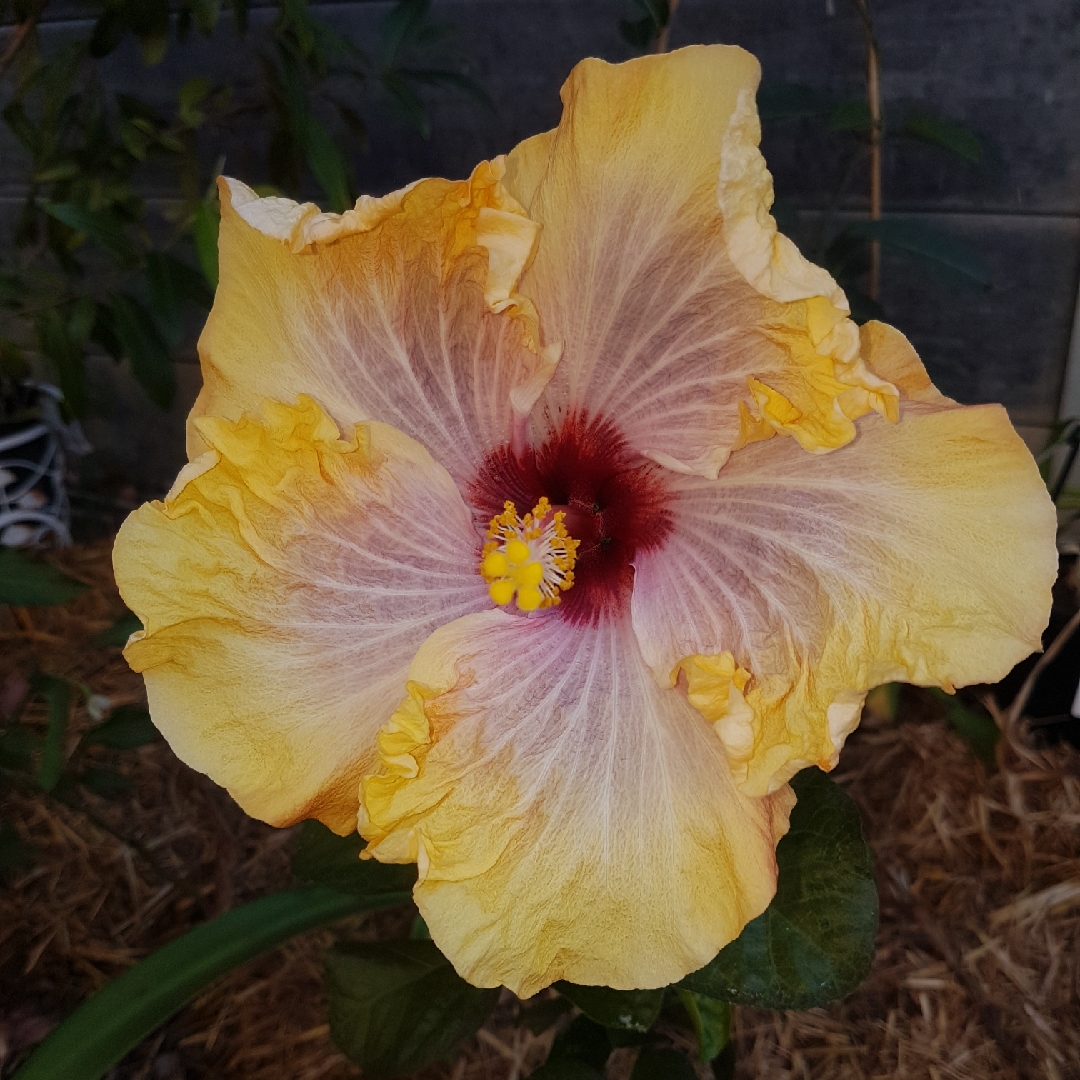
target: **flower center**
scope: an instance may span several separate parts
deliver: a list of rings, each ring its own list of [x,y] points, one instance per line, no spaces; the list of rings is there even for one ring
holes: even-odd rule
[[[484,547],[484,559],[497,548],[507,560],[505,572],[494,573],[503,566],[497,560],[489,571],[480,567],[497,603],[507,603],[516,596],[522,609],[522,591],[509,571],[518,565],[511,562],[498,525],[509,512],[506,526],[518,530],[515,506],[535,505],[532,528],[558,521],[573,542],[572,590],[561,587],[553,594],[562,601],[558,609],[561,617],[576,623],[590,623],[626,612],[633,585],[633,559],[639,551],[659,548],[672,528],[671,497],[662,469],[633,451],[613,421],[574,413],[563,419],[538,447],[516,452],[508,445],[489,453],[470,486],[470,497],[481,521],[491,520],[488,543],[496,542],[496,548]],[[524,570],[526,589],[538,570]],[[522,565],[543,561],[532,551]],[[525,592],[526,604],[536,600],[535,593]],[[524,556],[524,548],[514,548],[515,553]],[[522,534],[515,537],[528,545]]]
[[[480,571],[489,586],[489,593],[493,601],[500,606],[508,604],[516,597],[518,607],[525,612],[558,605],[563,592],[571,588],[578,541],[567,535],[564,511],[553,512],[548,499],[543,496],[529,514],[519,518],[513,501],[505,501],[502,513],[493,517],[487,531]]]

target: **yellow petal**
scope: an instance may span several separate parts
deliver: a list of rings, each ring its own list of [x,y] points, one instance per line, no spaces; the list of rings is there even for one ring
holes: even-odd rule
[[[517,280],[535,245],[537,227],[501,186],[502,161],[479,165],[468,182],[425,180],[377,201],[365,196],[345,215],[321,214],[312,203],[300,206],[285,199],[260,199],[238,181],[221,181],[220,286],[199,346],[205,384],[191,416],[215,415],[235,420],[265,399],[292,401],[301,393],[312,394],[342,428],[370,419],[391,424],[420,442],[461,481],[471,475],[485,451],[507,442],[544,387],[558,358],[557,350],[540,349],[533,306],[517,292]],[[206,446],[193,423],[189,428],[189,454],[196,457]]]
[[[793,797],[786,786],[770,798],[754,799],[736,792],[717,733],[689,704],[681,689],[661,689],[641,661],[630,626],[573,627],[557,617],[526,619],[495,609],[445,625],[421,647],[411,667],[408,693],[380,740],[381,768],[364,782],[360,825],[371,855],[384,861],[418,861],[420,878],[414,896],[436,943],[466,980],[481,986],[506,985],[523,998],[560,979],[625,988],[664,986],[706,963],[770,902],[775,886],[775,844],[786,828]]]
[[[694,47],[614,65],[588,59],[577,66],[563,88],[564,113],[558,129],[523,142],[509,157],[506,185],[542,228],[536,252],[519,287],[537,306],[543,340],[563,346],[563,359],[543,399],[553,414],[578,409],[613,417],[636,449],[673,470],[715,477],[733,449],[781,430],[810,450],[830,450],[854,438],[853,419],[873,408],[895,418],[896,391],[867,370],[858,357],[858,331],[847,315],[847,301],[827,272],[806,262],[790,242],[778,235],[770,215],[771,183],[756,145],[753,103],[760,70],[751,55],[733,46]]]
[[[358,425],[348,438],[310,397],[291,406],[265,401],[259,418],[197,420],[200,436],[212,449],[185,469],[164,502],[146,504],[126,519],[115,544],[114,562],[120,593],[145,626],[124,652],[131,665],[145,676],[152,718],[182,759],[226,787],[248,813],[279,826],[313,816],[344,833],[355,826],[359,779],[374,757],[376,734],[397,706],[410,660],[421,642],[442,622],[489,606],[485,584],[476,572],[478,544],[470,515],[450,477],[419,444],[385,424]]]
[[[693,678],[723,653],[752,676],[743,691],[751,717],[730,727],[724,743],[742,790],[763,795],[808,763],[831,768],[848,733],[857,725],[865,691],[887,681],[951,687],[998,680],[1041,643],[1057,566],[1054,510],[1031,457],[999,406],[953,407],[917,376],[901,336],[885,328],[871,328],[865,339],[886,343],[887,357],[870,348],[868,366],[913,387],[926,400],[906,403],[895,427],[875,415],[861,420],[856,441],[831,455],[809,455],[788,439],[757,443],[734,454],[717,481],[677,477],[672,533],[663,549],[637,554],[632,618],[645,658],[666,686],[686,671],[693,701],[708,718],[726,710],[724,679]]]

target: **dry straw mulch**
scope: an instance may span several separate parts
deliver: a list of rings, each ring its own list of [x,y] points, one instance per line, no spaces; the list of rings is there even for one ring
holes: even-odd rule
[[[898,723],[865,723],[846,748],[837,776],[859,803],[877,860],[882,919],[875,967],[864,985],[844,1003],[800,1014],[737,1012],[738,1075],[746,1080],[911,1078],[991,1080],[1067,1080],[1080,1075],[1080,757],[1067,747],[1037,752],[1015,733],[999,748],[999,769],[989,775],[939,717],[917,712],[910,696]],[[292,836],[247,819],[221,790],[177,761],[163,742],[124,754],[96,751],[102,762],[127,774],[135,786],[121,798],[106,800],[76,789],[64,802],[10,786],[0,791],[0,813],[36,851],[35,861],[0,896],[0,1074],[8,1075],[30,1046],[92,991],[180,932],[234,906],[288,885]],[[329,1042],[321,983],[321,953],[336,934],[364,938],[405,935],[413,911],[401,908],[303,936],[223,979],[126,1059],[113,1073],[124,1080],[342,1080],[360,1075]],[[141,687],[116,650],[86,644],[123,609],[111,581],[107,544],[63,552],[62,565],[94,588],[65,608],[8,612],[0,617],[0,704],[17,695],[21,678],[37,667],[76,678],[118,703],[141,700]],[[534,1036],[515,1025],[516,1002],[506,994],[494,1019],[453,1063],[426,1071],[431,1080],[518,1080],[543,1059],[552,1034]],[[625,1076],[633,1055],[620,1050],[609,1069]],[[72,741],[88,722],[80,704],[73,713]],[[44,724],[43,710],[33,705],[22,721]]]

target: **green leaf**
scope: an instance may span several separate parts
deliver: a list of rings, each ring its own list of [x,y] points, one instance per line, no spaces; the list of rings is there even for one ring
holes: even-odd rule
[[[42,740],[37,733],[22,725],[14,724],[4,729],[0,729],[0,767],[28,773],[32,770],[33,754],[39,747]]]
[[[880,220],[854,223],[846,228],[841,235],[867,240],[876,241],[924,260],[943,272],[951,279],[969,288],[987,290],[991,284],[988,270],[980,254],[963,241],[947,233],[918,221],[896,218],[884,218]]]
[[[88,767],[82,771],[78,778],[79,783],[95,794],[105,798],[111,798],[129,791],[133,786],[132,780],[114,770],[96,767]]]
[[[619,25],[620,33],[624,40],[634,48],[642,52],[647,50],[657,35],[657,28],[654,20],[649,15],[637,20],[620,20]]]
[[[634,0],[635,4],[644,15],[651,19],[658,31],[667,25],[670,19],[670,5],[669,0]]]
[[[122,615],[106,630],[93,639],[93,645],[100,647],[125,647],[131,634],[143,629],[143,625],[137,616],[129,611]]]
[[[982,160],[984,152],[981,143],[975,134],[963,126],[931,116],[919,115],[908,118],[901,127],[899,133],[940,147],[971,163],[976,164]]]
[[[831,129],[836,130],[869,131],[874,126],[872,113],[867,102],[862,99],[852,99],[837,102],[833,107],[829,115],[829,125]]]
[[[309,115],[304,136],[305,155],[312,174],[327,196],[328,208],[334,212],[343,212],[352,205],[347,165],[344,156],[321,123]]]
[[[530,1074],[530,1080],[602,1080],[603,1074],[582,1061],[572,1058],[560,1057],[548,1061]]]
[[[218,235],[220,220],[220,209],[217,198],[201,201],[196,209],[193,221],[193,238],[201,270],[211,289],[216,290],[218,283]]]
[[[685,1055],[673,1049],[647,1046],[640,1053],[631,1074],[631,1080],[697,1080],[697,1074]]]
[[[313,886],[274,894],[237,908],[182,935],[112,981],[79,1008],[47,1037],[12,1080],[98,1080],[125,1054],[220,976],[300,933],[391,902],[388,897],[365,899]],[[409,899],[405,894],[392,902]]]
[[[382,44],[385,61],[388,65],[392,64],[398,52],[416,38],[427,19],[431,0],[397,0],[383,22],[382,31]]]
[[[176,349],[182,337],[185,304],[193,304],[205,310],[213,300],[201,275],[171,255],[163,252],[150,252],[147,256],[146,277],[151,315],[162,337],[170,349]]]
[[[210,80],[204,76],[195,76],[185,81],[178,94],[177,116],[184,125],[191,128],[198,128],[205,118],[205,112],[200,106],[211,90]]]
[[[16,99],[8,104],[4,109],[1,115],[10,130],[23,147],[32,154],[36,156],[39,150],[41,141],[41,135],[31,122],[21,101]]]
[[[993,768],[996,763],[996,748],[1001,736],[1001,731],[988,713],[971,708],[954,695],[950,695],[937,688],[927,688],[928,692],[935,698],[944,709],[950,724],[968,743],[987,768]]]
[[[329,951],[326,961],[326,984],[331,1034],[336,1045],[371,1078],[390,1077],[413,1072],[451,1052],[460,1041],[472,1035],[483,1024],[498,1000],[500,989],[478,989],[463,981],[431,941],[407,941],[341,944]]]
[[[70,336],[68,323],[58,309],[51,308],[40,313],[34,323],[39,350],[52,364],[67,405],[76,416],[83,415],[86,405],[85,375],[82,348]]]
[[[106,211],[95,211],[70,203],[47,203],[43,209],[52,217],[104,247],[124,264],[133,263],[137,257],[136,250],[124,229],[123,224],[116,216]]]
[[[292,861],[292,871],[299,880],[321,885],[346,893],[364,896],[376,896],[384,894],[409,894],[416,880],[416,866],[412,864],[387,864],[359,858],[366,842],[355,831],[344,837],[339,836],[318,821],[308,820],[301,827],[298,845]]]
[[[678,998],[688,1015],[694,1030],[701,1059],[704,1063],[708,1063],[718,1056],[730,1040],[731,1028],[731,1007],[729,1003],[712,998],[683,989],[678,989]]]
[[[871,853],[863,837],[858,810],[848,795],[815,767],[801,771],[791,782],[799,800],[791,815],[791,828],[776,848],[779,873],[777,892],[767,911],[747,925],[738,939],[725,947],[711,963],[682,980],[679,987],[736,1004],[773,1009],[807,1009],[842,997],[854,990],[871,968],[877,927],[878,907]]]
[[[568,998],[590,1018],[605,1027],[623,1031],[644,1032],[649,1030],[659,1014],[664,994],[663,989],[622,991],[600,986],[585,986],[559,981],[554,987]]]
[[[553,1063],[559,1059],[580,1061],[597,1070],[603,1070],[612,1050],[612,1044],[605,1027],[584,1015],[580,1015],[563,1031],[559,1033],[554,1041],[548,1062]]]
[[[130,364],[133,376],[154,403],[161,409],[168,409],[174,397],[176,386],[174,365],[166,343],[162,339],[150,315],[138,301],[125,294],[114,294],[110,297],[116,335]]]
[[[69,683],[60,677],[46,674],[36,674],[31,681],[32,692],[45,698],[48,708],[48,722],[36,779],[39,786],[46,792],[55,789],[63,770],[66,731],[70,712],[71,691]]]
[[[830,116],[838,104],[834,97],[811,87],[799,84],[762,82],[757,93],[757,105],[761,121],[773,121]]]
[[[21,606],[52,606],[66,603],[86,591],[87,586],[68,577],[50,565],[14,548],[0,547],[0,603]]]
[[[572,1009],[572,1004],[564,997],[558,995],[529,1005],[522,1013],[522,1021],[527,1029],[537,1036],[547,1030],[561,1017]]]
[[[242,36],[246,33],[248,18],[249,0],[230,0],[230,5],[232,12],[237,33]]]
[[[106,720],[92,728],[86,735],[86,742],[118,750],[127,750],[151,743],[160,738],[160,734],[152,722],[149,711],[140,706],[131,704],[121,706],[114,710]]]
[[[393,101],[407,120],[426,140],[430,135],[430,123],[423,101],[401,72],[395,69],[386,69],[381,74],[381,81]]]

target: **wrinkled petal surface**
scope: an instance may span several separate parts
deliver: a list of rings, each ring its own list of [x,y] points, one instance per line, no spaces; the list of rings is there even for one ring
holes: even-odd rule
[[[376,734],[398,705],[408,666],[418,646],[438,625],[490,605],[476,568],[479,547],[469,514],[450,477],[420,445],[386,424],[358,425],[347,439],[310,398],[292,407],[266,402],[260,418],[198,420],[199,434],[212,449],[184,470],[166,501],[144,505],[126,520],[115,543],[114,562],[120,592],[146,628],[129,643],[124,656],[144,676],[153,720],[182,759],[226,787],[247,812],[278,826],[315,816],[341,833],[354,829],[360,777],[372,762]]]
[[[1056,570],[1054,511],[1031,456],[999,406],[957,407],[934,390],[910,346],[898,331],[876,324],[863,329],[869,364],[919,398],[903,404],[901,422],[893,426],[875,415],[861,420],[856,442],[832,455],[811,455],[787,438],[749,446],[734,455],[715,482],[686,476],[675,479],[674,529],[663,551],[642,553],[637,560],[631,613],[644,656],[663,682],[675,681],[681,660],[727,653],[752,676],[737,717],[717,726],[745,791],[762,794],[808,763],[831,767],[846,736],[858,721],[862,697],[875,685],[894,680],[946,687],[998,680],[1040,644]],[[700,664],[682,664],[692,701],[708,695],[707,672]]]
[[[509,440],[549,378],[558,352],[538,352],[534,310],[514,289],[522,268],[533,249],[537,228],[500,186],[501,161],[480,165],[468,182],[426,180],[379,200],[364,199],[344,215],[321,214],[315,206],[278,198],[260,199],[236,180],[221,182],[220,286],[199,346],[205,384],[192,413],[236,419],[266,398],[292,402],[300,392],[312,395],[343,428],[369,419],[391,424],[422,443],[459,480],[467,476],[486,451]],[[196,430],[190,431],[189,452],[194,457],[206,447]]]
[[[825,271],[806,262],[769,216],[773,185],[757,147],[760,133],[753,101],[760,70],[754,57],[735,47],[707,46],[611,65],[595,59],[579,63],[563,88],[564,115],[557,130],[526,140],[509,155],[506,184],[541,228],[537,251],[519,286],[539,310],[543,340],[563,346],[563,359],[542,400],[554,415],[581,410],[616,417],[632,445],[669,468],[714,477],[733,448],[782,430],[814,452],[832,449],[854,438],[853,418],[872,408],[895,415],[895,390],[868,374],[858,362],[858,336],[842,292]]]
[[[497,609],[449,623],[422,646],[410,671],[409,693],[380,739],[380,772],[365,781],[361,828],[376,859],[419,862],[420,877],[414,896],[436,942],[467,980],[481,986],[506,985],[524,998],[557,979],[627,988],[664,986],[706,963],[769,903],[775,889],[775,843],[785,830],[793,796],[787,787],[768,799],[751,799],[735,790],[720,739],[679,690],[661,688],[643,663],[627,621],[575,628],[554,617],[524,619]]]

